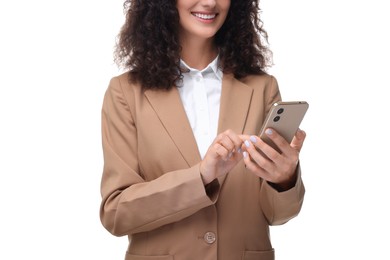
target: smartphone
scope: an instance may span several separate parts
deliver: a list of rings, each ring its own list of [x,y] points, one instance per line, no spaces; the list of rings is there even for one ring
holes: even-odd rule
[[[300,125],[309,106],[306,101],[297,101],[283,102],[281,101],[274,104],[271,108],[265,120],[260,133],[260,138],[272,147],[279,152],[281,152],[279,149],[265,133],[267,128],[271,128],[275,130],[290,144]]]

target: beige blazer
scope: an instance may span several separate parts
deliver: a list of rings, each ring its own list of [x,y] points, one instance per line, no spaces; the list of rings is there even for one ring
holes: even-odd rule
[[[153,90],[142,91],[139,85],[128,83],[127,73],[112,79],[105,95],[102,111],[102,137],[104,156],[104,168],[101,185],[102,201],[100,215],[102,223],[107,230],[117,236],[128,235],[130,241],[125,260],[237,260],[241,259],[254,260],[271,260],[275,258],[269,235],[269,225],[283,224],[299,213],[304,195],[304,188],[298,167],[298,177],[295,187],[285,192],[277,192],[266,182],[247,171],[242,160],[229,174],[204,187],[199,170],[200,157],[196,142],[176,88],[169,91]],[[238,80],[226,73],[223,77],[219,123],[219,132],[230,129],[237,133],[258,134],[265,116],[272,104],[281,99],[275,77],[267,75],[251,76]]]

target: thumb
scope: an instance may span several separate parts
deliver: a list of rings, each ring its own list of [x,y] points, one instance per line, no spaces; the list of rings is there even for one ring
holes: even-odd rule
[[[295,135],[290,145],[291,147],[299,152],[302,148],[304,141],[306,137],[306,133],[303,130],[299,129],[298,130]]]

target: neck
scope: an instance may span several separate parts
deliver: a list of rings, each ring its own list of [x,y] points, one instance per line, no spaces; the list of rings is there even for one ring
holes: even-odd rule
[[[217,49],[213,41],[213,38],[204,40],[205,39],[193,39],[184,38],[180,40],[182,48],[181,54],[181,58],[186,64],[192,68],[196,69],[201,70],[205,68],[217,57],[218,53]]]

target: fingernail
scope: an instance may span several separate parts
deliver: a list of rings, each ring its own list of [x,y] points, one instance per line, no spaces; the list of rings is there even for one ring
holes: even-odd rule
[[[228,154],[228,158],[231,158],[233,154],[233,152],[231,152]]]
[[[241,154],[242,153],[242,149],[240,148],[236,151]]]
[[[300,129],[298,129],[297,134],[298,139],[303,139],[305,135],[304,131]]]
[[[244,142],[246,147],[250,147],[250,144],[248,140],[247,140]]]
[[[252,143],[256,143],[257,141],[256,137],[255,136],[251,136],[250,139],[250,140]]]
[[[264,132],[268,135],[272,135],[273,133],[274,132],[270,129],[268,129]]]
[[[248,154],[247,152],[243,152],[243,157],[246,158],[247,158]]]

